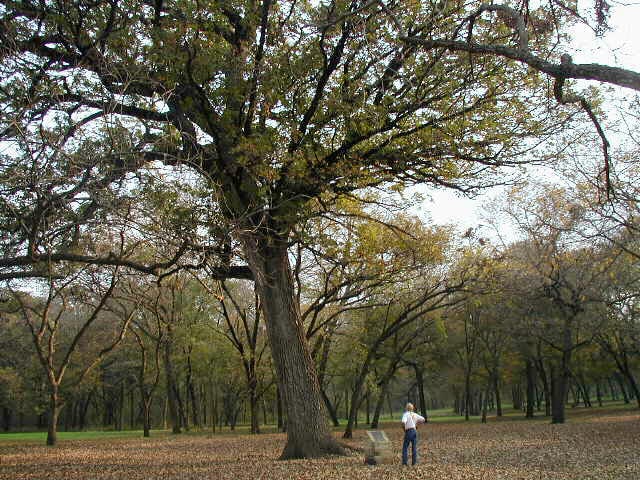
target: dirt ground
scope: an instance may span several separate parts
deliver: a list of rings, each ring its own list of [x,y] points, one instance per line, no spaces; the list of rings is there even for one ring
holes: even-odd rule
[[[392,465],[364,466],[362,454],[354,452],[349,456],[310,460],[280,461],[276,460],[284,444],[284,435],[268,434],[256,436],[224,434],[212,437],[205,435],[160,436],[149,439],[116,439],[89,441],[64,441],[54,448],[24,443],[0,442],[0,479],[34,479],[43,480],[66,479],[122,479],[127,480],[150,479],[380,479],[599,479],[640,479],[640,411],[621,410],[595,416],[585,413],[574,417],[566,425],[551,425],[544,421],[495,421],[487,424],[435,423],[424,425],[420,431],[420,464],[414,467],[404,467],[400,464],[401,432],[394,425],[385,429],[393,443],[397,462]],[[352,445],[361,446],[365,436],[364,431],[357,431]]]

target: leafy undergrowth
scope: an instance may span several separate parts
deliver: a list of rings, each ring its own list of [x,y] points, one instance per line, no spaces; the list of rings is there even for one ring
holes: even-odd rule
[[[122,439],[67,441],[54,448],[17,442],[0,444],[0,479],[208,479],[492,479],[640,479],[640,411],[621,410],[582,418],[564,425],[552,425],[541,422],[506,421],[486,424],[427,424],[420,429],[421,465],[403,468],[400,464],[401,433],[397,427],[386,430],[395,447],[396,463],[392,465],[365,466],[361,454],[310,460],[280,461],[276,460],[284,444],[284,435],[278,434],[253,436],[243,435],[205,436],[164,436],[148,439]],[[365,436],[363,431],[357,431],[351,445],[360,446]]]

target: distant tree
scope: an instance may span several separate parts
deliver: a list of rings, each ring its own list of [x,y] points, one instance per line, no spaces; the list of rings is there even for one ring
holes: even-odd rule
[[[48,429],[46,444],[55,445],[57,438],[57,426],[59,413],[66,400],[60,396],[60,390],[74,359],[92,331],[94,325],[108,317],[118,325],[114,330],[111,338],[104,342],[100,350],[89,356],[89,362],[78,366],[79,371],[73,380],[74,384],[79,384],[94,367],[121,342],[136,309],[135,304],[115,302],[112,298],[119,280],[117,267],[111,273],[110,278],[104,279],[101,274],[89,268],[82,268],[61,281],[52,278],[45,287],[45,295],[41,297],[14,290],[12,294],[15,311],[19,313],[30,331],[37,355],[46,378],[49,390]]]
[[[527,240],[512,246],[510,255],[513,260],[520,264],[521,278],[520,285],[530,305],[524,305],[523,313],[534,320],[535,330],[541,340],[556,352],[556,361],[552,363],[551,377],[552,393],[552,423],[564,423],[564,403],[571,376],[571,359],[574,351],[592,342],[596,331],[602,327],[606,286],[616,258],[596,246],[584,244],[579,232],[584,220],[584,209],[567,201],[562,188],[543,188],[541,192],[518,197],[518,204],[511,203],[507,211]]]
[[[266,334],[261,316],[261,308],[259,299],[246,283],[238,283],[230,286],[223,282],[221,295],[219,299],[222,321],[220,326],[222,331],[240,357],[246,379],[251,421],[251,433],[260,433],[259,420],[259,403],[267,390],[271,387],[271,383],[264,378],[265,365],[268,365],[268,353]]]

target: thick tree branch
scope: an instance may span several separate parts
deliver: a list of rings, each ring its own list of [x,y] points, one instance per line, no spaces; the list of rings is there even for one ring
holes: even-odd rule
[[[537,70],[547,74],[554,78],[594,80],[635,90],[640,92],[640,73],[625,69],[598,64],[585,64],[563,63],[557,64],[547,61],[526,51],[500,45],[490,45],[444,39],[429,39],[405,36],[400,39],[407,43],[424,47],[428,49],[444,48],[453,51],[462,51],[471,53],[500,56],[515,60],[528,65]]]

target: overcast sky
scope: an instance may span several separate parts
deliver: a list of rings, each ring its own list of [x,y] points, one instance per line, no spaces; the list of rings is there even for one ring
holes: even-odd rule
[[[571,51],[567,52],[572,55],[574,63],[598,63],[640,71],[640,0],[617,4],[613,6],[609,23],[611,30],[602,38],[597,38],[592,30],[585,27],[575,28],[573,34],[574,40]],[[474,200],[464,198],[451,191],[445,190],[428,190],[428,194],[432,196],[433,202],[426,201],[421,210],[432,218],[436,224],[457,224],[463,231],[470,227],[475,227],[483,222],[481,215],[481,207],[500,192],[496,189],[492,189]],[[635,95],[633,91],[621,89],[621,95]]]

